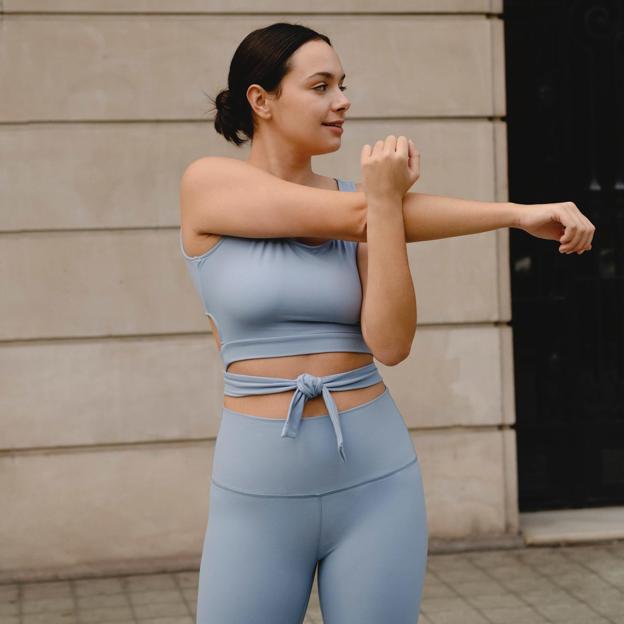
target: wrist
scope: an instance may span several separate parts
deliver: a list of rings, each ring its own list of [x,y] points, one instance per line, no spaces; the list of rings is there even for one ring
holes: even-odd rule
[[[507,205],[509,215],[508,220],[509,224],[508,227],[515,228],[521,228],[522,217],[525,213],[527,206],[523,204],[516,203],[510,202],[506,202],[506,207]]]
[[[365,192],[367,202],[369,206],[374,205],[374,206],[401,203],[402,205],[403,197],[398,191],[389,191],[385,192]]]

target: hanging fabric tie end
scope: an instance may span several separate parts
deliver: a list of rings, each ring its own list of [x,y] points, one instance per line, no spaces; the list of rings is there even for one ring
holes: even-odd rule
[[[346,463],[346,457],[343,444],[340,444],[338,447],[338,451],[341,459],[343,463]]]
[[[282,439],[284,437],[295,438],[297,434],[297,432],[296,431],[292,429],[289,422],[287,421],[282,429],[281,435]]]

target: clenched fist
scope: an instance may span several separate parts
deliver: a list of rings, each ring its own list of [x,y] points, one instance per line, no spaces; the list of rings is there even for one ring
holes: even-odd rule
[[[413,142],[402,135],[397,138],[393,135],[388,135],[385,140],[378,140],[372,148],[368,143],[363,146],[361,152],[361,166],[363,181],[363,189],[366,194],[382,197],[394,196],[403,197],[420,176],[420,154],[415,148]]]

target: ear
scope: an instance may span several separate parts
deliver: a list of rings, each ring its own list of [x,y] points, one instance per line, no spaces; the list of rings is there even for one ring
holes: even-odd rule
[[[259,117],[263,119],[271,119],[271,113],[268,94],[262,86],[254,83],[249,86],[246,92],[247,99],[254,113]]]

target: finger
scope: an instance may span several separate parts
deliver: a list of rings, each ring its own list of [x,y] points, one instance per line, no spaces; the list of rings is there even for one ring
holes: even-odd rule
[[[577,226],[573,221],[565,208],[561,207],[557,212],[556,215],[561,225],[561,233],[559,237],[559,253],[566,253],[569,249],[569,243],[573,235],[573,228]]]
[[[593,236],[593,230],[595,229],[591,223],[580,211],[573,202],[568,202],[568,208],[571,214],[576,218],[579,223],[579,229],[578,242],[576,239],[573,241],[575,245],[572,251],[581,252],[586,250]]]
[[[572,253],[579,248],[579,243],[582,241],[584,233],[583,229],[583,225],[578,217],[572,209],[571,205],[567,202],[562,205],[562,208],[568,217],[568,221],[566,225],[566,230],[560,241],[562,244],[560,248],[560,251],[567,254]]]
[[[415,146],[412,140],[410,138],[408,141],[408,165],[411,171],[413,171],[414,170],[416,150],[415,151]]]
[[[416,152],[413,156],[411,160],[410,167],[415,174],[416,172],[419,176],[420,174],[420,157],[421,159],[420,153]]]
[[[587,238],[587,224],[582,220],[582,215],[576,206],[573,202],[567,202],[567,209],[578,225],[578,230],[571,243],[571,252],[577,252],[585,246],[584,244]]]
[[[562,228],[562,232],[559,238],[560,247],[568,244],[571,238],[572,234],[570,226],[571,225],[571,221],[567,211],[565,208],[565,203],[562,202],[555,211],[555,215],[560,224]]]
[[[360,161],[362,166],[370,157],[371,153],[371,146],[368,144],[366,144],[362,147],[361,152],[361,156]]]
[[[380,154],[383,151],[385,142],[381,139],[380,139],[374,144],[372,155],[376,156]]]
[[[407,160],[410,156],[409,151],[409,146],[407,138],[402,135],[398,137],[396,144],[396,152]]]
[[[584,226],[584,232],[582,241],[580,247],[581,253],[587,250],[590,244],[593,234],[591,230],[590,226],[584,223],[583,228]]]
[[[386,152],[394,152],[396,149],[396,136],[391,134],[386,137],[384,148]]]
[[[586,225],[587,231],[587,235],[584,241],[585,250],[587,250],[591,245],[593,238],[595,230],[595,226],[591,222],[584,214],[579,211],[579,215],[580,217]]]

